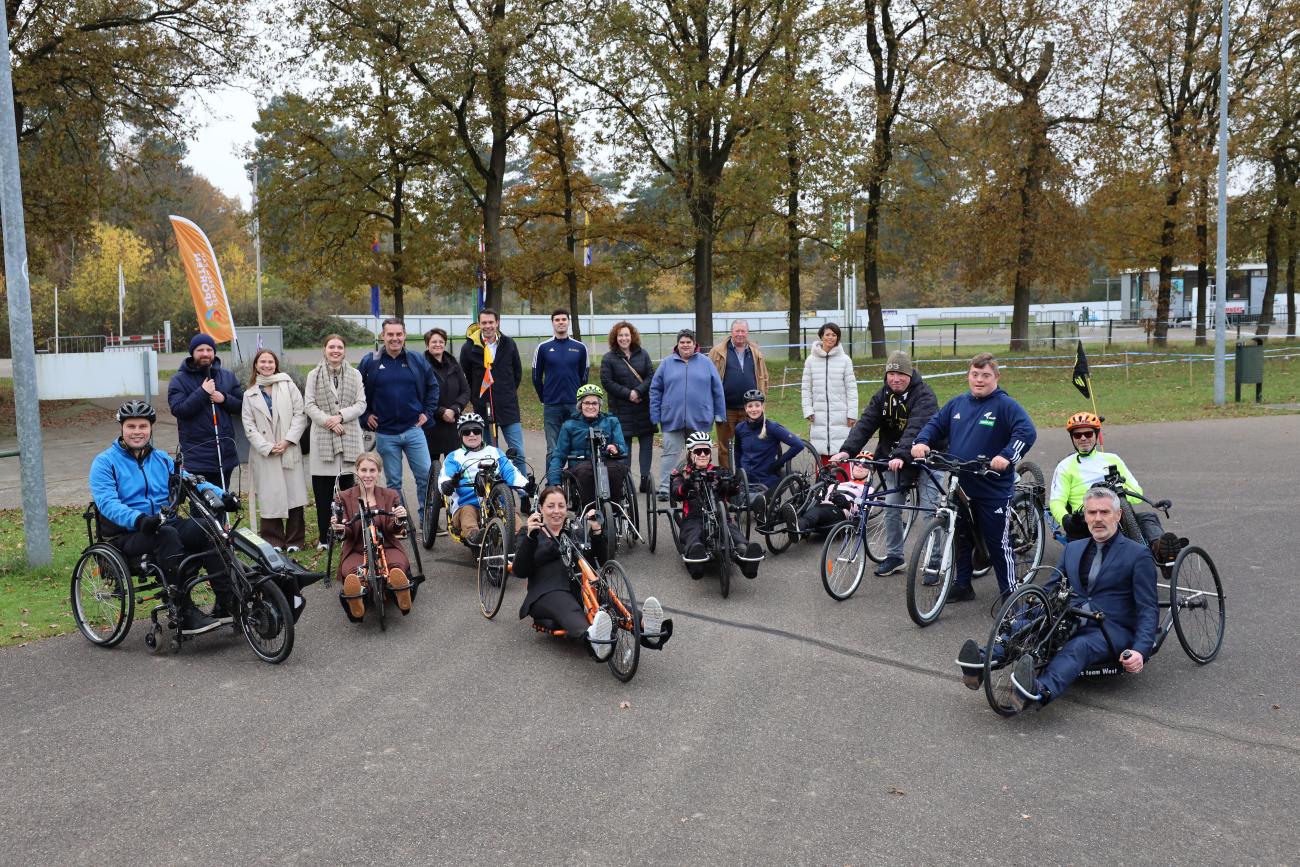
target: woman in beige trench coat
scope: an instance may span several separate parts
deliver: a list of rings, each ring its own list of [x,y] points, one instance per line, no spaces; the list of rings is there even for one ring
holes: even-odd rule
[[[305,540],[304,509],[308,501],[303,460],[298,444],[308,425],[302,394],[289,376],[280,371],[278,358],[270,349],[262,349],[253,358],[253,369],[242,410],[244,428],[251,446],[249,455],[253,491],[261,518],[259,532],[274,547],[291,552],[300,550]]]

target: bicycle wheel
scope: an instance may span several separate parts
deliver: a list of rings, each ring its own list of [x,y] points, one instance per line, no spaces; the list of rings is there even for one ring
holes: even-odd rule
[[[622,510],[616,520],[622,526],[623,544],[629,550],[635,547],[639,540],[640,520],[640,501],[632,480],[632,474],[629,472],[624,481],[622,504]]]
[[[841,601],[849,599],[859,587],[866,568],[865,546],[858,532],[858,521],[854,519],[842,522],[834,526],[827,535],[822,551],[820,571],[824,589],[834,599]]]
[[[915,546],[908,565],[907,574],[906,602],[909,615],[915,624],[922,627],[928,626],[939,617],[954,579],[954,570],[951,551],[952,543],[947,521],[937,517],[929,520]]]
[[[882,504],[873,504],[866,507],[867,513],[863,536],[864,547],[867,556],[872,562],[877,563],[883,562],[887,555],[887,520],[890,516],[890,509]]]
[[[488,498],[490,502],[492,516],[498,517],[502,520],[506,534],[511,537],[518,526],[516,519],[516,505],[515,494],[512,488],[503,481],[496,481],[489,489]]]
[[[1000,715],[1010,716],[1016,713],[1011,697],[1014,686],[1011,682],[1011,675],[1015,662],[1028,652],[1034,654],[1040,666],[1046,662],[1044,650],[1052,620],[1050,599],[1047,592],[1037,585],[1026,584],[1016,590],[1002,606],[995,620],[984,649],[984,689],[990,707]]]
[[[652,484],[644,494],[645,516],[644,528],[645,528],[648,548],[651,553],[656,552],[658,531],[657,527],[659,512],[657,506],[657,495]]]
[[[606,502],[600,502],[596,511],[606,534],[608,550],[607,555],[610,559],[616,558],[620,545],[619,533],[615,524],[613,504]]]
[[[1221,581],[1216,566],[1204,550],[1192,545],[1180,552],[1171,570],[1169,584],[1171,613],[1176,634],[1186,654],[1198,664],[1207,664],[1216,657],[1222,644],[1226,621],[1225,599]]]
[[[760,532],[764,537],[768,549],[774,554],[779,554],[788,549],[797,536],[783,513],[787,505],[793,506],[797,511],[802,502],[803,496],[807,489],[807,481],[800,475],[788,475],[781,480],[774,489],[768,503],[766,528],[760,526]]]
[[[734,499],[730,511],[734,514],[738,527],[747,540],[751,538],[753,519],[748,473],[742,468],[737,470],[736,481],[739,492]]]
[[[731,585],[732,559],[732,541],[726,521],[727,515],[726,505],[719,501],[715,507],[715,518],[718,522],[715,549],[718,560],[718,570],[721,595],[725,600],[729,595]]]
[[[821,466],[821,456],[809,440],[803,439],[804,449],[794,456],[786,465],[786,475],[802,476],[806,483],[814,478]]]
[[[641,628],[639,610],[633,589],[623,567],[615,560],[608,560],[600,568],[601,587],[597,597],[602,607],[611,616],[615,645],[608,661],[609,668],[616,678],[624,683],[630,681],[637,670],[641,645]]]
[[[1126,498],[1121,498],[1121,518],[1120,529],[1124,536],[1143,545],[1147,544],[1142,533],[1133,508]]]
[[[129,631],[133,620],[135,603],[134,591],[126,564],[116,549],[104,544],[94,544],[82,553],[74,568],[70,588],[70,602],[73,615],[79,630],[87,640],[98,646],[108,648],[120,643]]]
[[[501,606],[509,573],[508,568],[508,557],[509,553],[504,524],[500,518],[492,518],[484,529],[478,565],[477,584],[481,610],[485,618],[490,619],[494,618]]]
[[[1046,540],[1046,526],[1043,511],[1034,493],[1017,489],[1012,501],[1008,540],[1013,552],[1015,565],[1015,579],[1021,582],[1041,564]]]
[[[1023,460],[1016,465],[1017,485],[1034,485],[1041,489],[1045,490],[1046,486],[1045,476],[1042,470],[1035,462]]]
[[[442,496],[437,482],[440,471],[440,462],[435,458],[432,462],[425,486],[425,503],[421,526],[421,543],[426,550],[433,549],[438,529],[438,519],[442,502]]]
[[[294,627],[291,609],[283,594],[272,580],[266,580],[254,586],[249,594],[240,604],[239,622],[248,644],[258,658],[268,663],[277,664],[283,662],[291,653],[294,640]]]

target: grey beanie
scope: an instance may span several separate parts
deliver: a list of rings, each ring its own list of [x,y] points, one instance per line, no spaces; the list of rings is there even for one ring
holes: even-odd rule
[[[910,357],[906,351],[902,350],[895,350],[888,358],[885,368],[885,373],[894,372],[901,373],[910,377],[914,376],[915,371]]]

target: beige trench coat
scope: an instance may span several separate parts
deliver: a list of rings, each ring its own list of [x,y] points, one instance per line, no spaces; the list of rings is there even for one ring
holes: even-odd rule
[[[303,397],[295,385],[289,383],[294,415],[285,437],[291,444],[281,456],[271,456],[270,451],[275,442],[274,425],[260,387],[253,385],[246,390],[242,410],[242,418],[245,432],[250,442],[249,465],[252,472],[252,492],[256,495],[259,515],[265,518],[287,518],[290,509],[305,506],[308,501],[304,462],[297,443],[307,428],[308,419],[305,413]]]

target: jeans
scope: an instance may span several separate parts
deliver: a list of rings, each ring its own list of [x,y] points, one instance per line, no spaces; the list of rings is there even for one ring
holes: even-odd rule
[[[425,486],[431,463],[426,439],[421,428],[413,427],[401,434],[376,433],[375,450],[383,459],[386,486],[400,494],[402,490],[402,469],[401,456],[405,454],[415,480],[420,513],[422,517],[424,505]]]
[[[679,458],[684,447],[687,431],[683,429],[672,431],[665,430],[661,432],[662,440],[662,449],[658,493],[668,494],[670,472],[676,467]]]
[[[885,509],[884,517],[886,536],[886,554],[888,558],[904,559],[904,526],[906,515],[902,509]],[[940,492],[923,470],[915,483],[919,489],[919,505],[928,512],[913,512],[914,519],[925,518],[937,508]],[[883,476],[888,490],[897,487],[899,483],[899,476],[905,472],[883,471]],[[886,504],[903,504],[905,496],[905,490],[885,497]]]
[[[653,433],[634,437],[626,437],[629,450],[629,461],[634,439],[636,441],[638,450],[638,458],[640,477],[650,478],[653,457],[654,439]]]
[[[566,420],[573,414],[576,408],[576,404],[571,403],[567,404],[544,404],[544,428],[546,444],[546,461],[545,466],[549,469],[552,456],[561,428]]]
[[[517,455],[512,458],[512,462],[521,475],[526,475],[527,471],[524,448],[523,429],[521,423],[499,425],[501,438],[505,440],[506,446],[503,452],[513,448]],[[500,448],[500,442],[489,442]],[[543,478],[546,472],[543,468]]]

